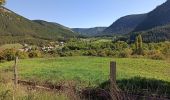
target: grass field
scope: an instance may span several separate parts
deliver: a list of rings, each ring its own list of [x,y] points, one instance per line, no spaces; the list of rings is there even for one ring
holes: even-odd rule
[[[170,64],[168,61],[160,60],[141,59],[133,58],[111,58],[91,57],[62,57],[60,58],[43,58],[29,59],[19,60],[19,64],[18,66],[19,72],[19,76],[21,79],[28,80],[33,80],[41,83],[42,82],[47,82],[57,83],[63,81],[68,81],[73,80],[79,83],[84,86],[95,86],[102,83],[103,82],[107,81],[109,78],[109,65],[110,61],[116,61],[117,63],[117,78],[118,80],[125,79],[129,79],[137,76],[139,77],[152,78],[165,81],[170,82]],[[13,64],[13,62],[6,62],[4,63],[0,63],[0,69],[5,69],[10,68]]]

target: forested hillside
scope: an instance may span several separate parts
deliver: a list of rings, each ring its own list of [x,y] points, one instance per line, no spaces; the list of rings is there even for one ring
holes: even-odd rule
[[[168,25],[158,27],[148,30],[139,32],[133,33],[130,34],[130,40],[133,41],[134,41],[137,34],[141,34],[143,38],[144,42],[154,42],[169,41],[170,39],[170,24]]]
[[[78,33],[82,35],[89,36],[97,36],[98,35],[106,29],[106,27],[96,27],[92,28],[72,28],[73,31]]]
[[[30,43],[30,40],[38,41],[39,40],[55,40],[59,39],[73,37],[78,35],[74,33],[74,32],[68,29],[67,29],[61,25],[53,24],[54,23],[42,22],[32,21],[21,16],[3,7],[1,7],[0,10],[0,36],[1,38],[0,43],[11,42],[11,43],[16,42],[27,41],[28,39]]]
[[[145,19],[146,15],[147,14],[141,14],[137,15],[131,15],[125,16],[121,18],[116,21],[110,26],[103,31],[101,35],[104,35],[111,36],[115,34],[126,34],[134,30],[139,23],[140,23]]]
[[[136,33],[131,33],[131,41],[133,41],[135,36],[137,35],[135,34],[142,34],[143,38],[144,41],[147,42],[155,42],[166,41],[170,40],[170,0],[167,0],[165,3],[159,6],[155,9],[147,14],[147,16],[143,22],[137,26],[135,30],[133,31]]]
[[[165,3],[159,6],[155,9],[147,14],[147,16],[143,22],[138,25],[134,31],[142,31],[146,30],[160,26],[164,26],[165,25],[170,24],[170,0],[167,0]]]
[[[142,34],[142,35],[144,42],[155,42],[166,41],[170,40],[170,0],[167,0],[166,2],[161,5],[157,7],[152,11],[148,13],[139,15],[131,15],[123,17],[119,19],[115,22],[109,27],[104,30],[101,35],[101,36],[105,35],[106,36],[112,36],[116,34],[128,34],[123,36],[127,39],[129,38],[126,36],[130,36],[130,41],[134,41],[137,34]]]

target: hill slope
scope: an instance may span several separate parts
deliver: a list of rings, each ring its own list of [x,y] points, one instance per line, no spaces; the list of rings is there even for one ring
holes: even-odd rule
[[[141,34],[143,38],[143,41],[146,42],[157,42],[166,41],[170,41],[170,24],[168,24],[168,25],[156,27],[145,31],[136,32],[132,33],[130,33],[130,40],[133,41],[135,40],[136,35]]]
[[[103,31],[102,34],[102,35],[106,35],[110,36],[108,35],[119,34],[126,34],[134,30],[139,23],[140,23],[145,19],[146,15],[147,14],[141,14],[137,15],[131,15],[125,16],[121,18],[116,21],[110,26]]]
[[[137,26],[134,31],[141,31],[150,29],[155,27],[162,26],[169,24],[170,24],[170,0],[167,0],[165,3],[159,6],[155,9],[147,14],[147,16],[144,21]]]
[[[70,30],[65,28],[60,25],[58,25],[46,22],[45,21],[42,23],[36,21],[32,21],[21,16],[3,7],[0,7],[0,31],[1,43],[8,42],[13,42],[24,41],[28,39],[41,40],[39,39],[43,40],[47,39],[48,40],[56,40],[60,38],[67,38],[77,36],[77,34],[76,34]]]
[[[107,28],[105,27],[95,27],[93,28],[72,28],[73,31],[78,33],[82,35],[89,36],[95,36],[99,34],[105,29]]]
[[[136,34],[142,34],[143,40],[146,42],[152,42],[169,41],[170,39],[170,0],[167,0],[166,2],[159,6],[155,9],[147,14],[147,16],[144,20],[144,21],[139,24],[135,29],[136,30],[132,31],[136,33],[131,33],[130,37],[133,42]]]
[[[64,26],[57,23],[44,21],[42,20],[34,20],[32,21],[44,28],[46,29],[43,29],[43,31],[40,31],[41,34],[45,32],[42,32],[45,31],[49,34],[44,34],[47,35],[48,38],[48,35],[51,40],[52,39],[55,37],[58,38],[65,38],[63,37],[67,38],[76,36],[79,35],[75,33],[70,29],[69,28]],[[52,36],[49,36],[50,34]]]
[[[130,41],[134,41],[136,35],[138,34],[142,34],[142,35],[144,42],[152,42],[169,41],[170,39],[170,0],[167,0],[166,2],[159,6],[157,8],[150,12],[146,14],[136,15],[131,15],[123,17],[119,19],[110,26],[111,27],[106,28],[102,34],[102,35],[111,36],[115,34],[127,34],[126,37],[125,35],[126,39],[129,35],[130,37]],[[130,33],[128,34],[126,33]]]

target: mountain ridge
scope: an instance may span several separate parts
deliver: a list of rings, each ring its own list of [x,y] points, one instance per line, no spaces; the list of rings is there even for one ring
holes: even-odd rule
[[[129,15],[122,17],[117,20],[107,28],[103,31],[101,35],[107,35],[122,34],[126,34],[134,30],[139,23],[140,23],[145,19],[146,15],[147,14],[132,14],[134,15]]]

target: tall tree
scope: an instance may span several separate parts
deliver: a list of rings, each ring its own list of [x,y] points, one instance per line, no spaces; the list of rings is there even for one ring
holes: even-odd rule
[[[139,35],[136,37],[135,44],[135,53],[141,55],[143,54],[143,42],[142,37],[143,36]]]
[[[139,44],[139,49],[141,49],[143,44],[142,36],[140,35],[138,35],[138,44],[139,42],[138,46]]]
[[[138,44],[139,42],[138,47],[138,53],[139,55],[143,55],[144,51],[143,53],[143,43],[142,36],[140,35],[138,35]]]
[[[138,37],[136,37],[135,42],[135,52],[137,52],[138,51],[139,43]]]

